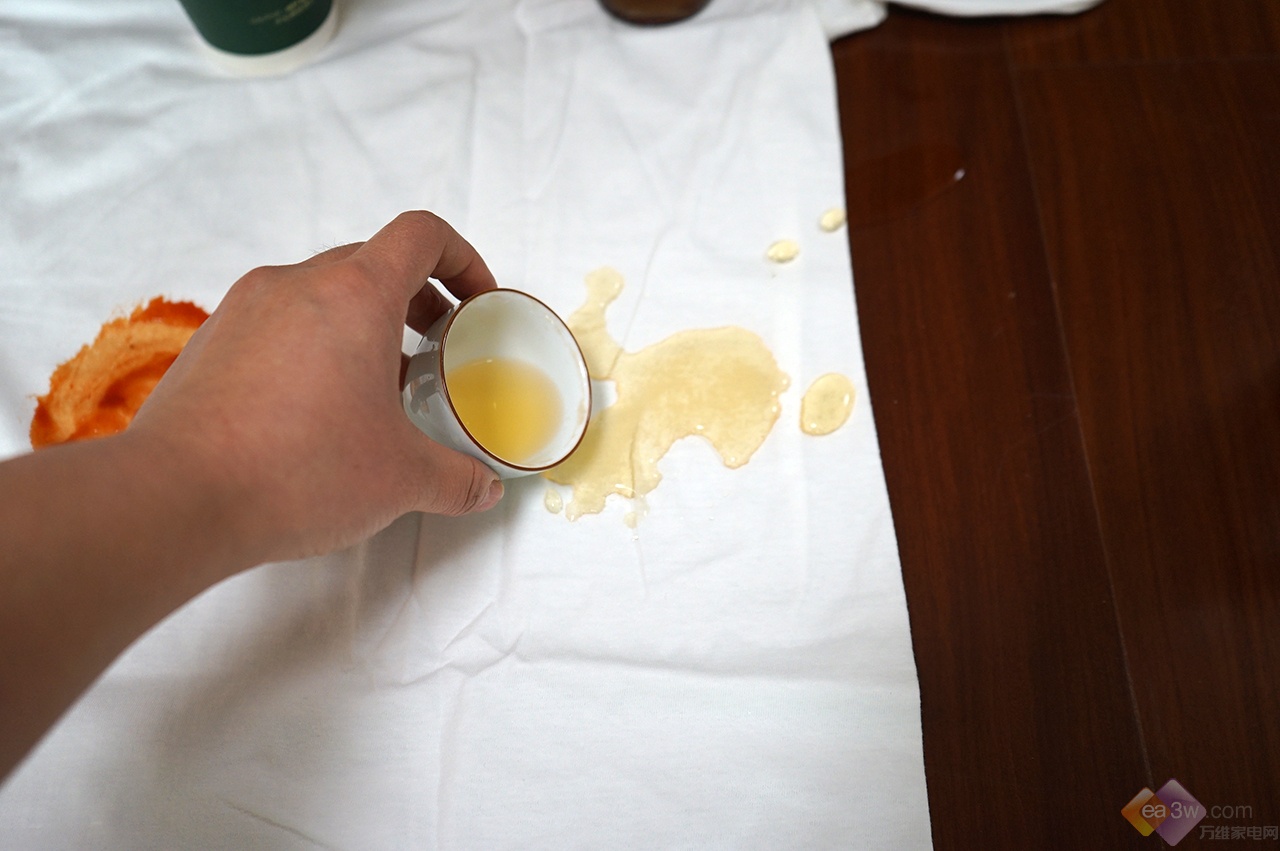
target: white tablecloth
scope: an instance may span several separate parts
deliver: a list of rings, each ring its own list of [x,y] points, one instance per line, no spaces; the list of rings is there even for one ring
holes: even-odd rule
[[[922,848],[930,845],[916,678],[898,558],[863,368],[845,233],[819,230],[820,213],[843,204],[840,146],[827,37],[880,20],[879,3],[718,0],[694,21],[650,31],[613,22],[590,0],[347,0],[337,36],[314,64],[283,78],[236,80],[209,67],[176,1],[11,0],[0,15],[0,457],[25,451],[34,395],[111,314],[160,293],[214,307],[231,282],[252,266],[296,261],[326,247],[366,237],[404,208],[434,209],[475,243],[504,285],[528,289],[567,316],[584,298],[583,275],[604,264],[620,269],[629,283],[610,313],[610,328],[633,351],[681,329],[739,324],[760,334],[792,380],[778,425],[748,466],[729,471],[699,439],[680,441],[661,465],[665,477],[637,530],[623,524],[624,504],[572,523],[544,508],[542,480],[515,481],[497,511],[465,519],[408,516],[362,547],[307,562],[265,566],[214,587],[136,643],[70,712],[0,791],[0,845],[13,848]],[[832,370],[852,377],[858,394],[851,422],[827,438],[800,433],[798,399],[812,378]],[[781,267],[763,259],[769,243],[784,236],[801,244],[800,258]]]

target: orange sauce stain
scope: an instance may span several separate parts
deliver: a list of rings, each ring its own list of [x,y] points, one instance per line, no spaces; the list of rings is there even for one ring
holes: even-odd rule
[[[199,326],[209,317],[206,311],[191,302],[170,302],[159,296],[125,316],[105,323],[93,343],[82,347],[74,357],[57,367],[50,379],[49,392],[38,398],[30,430],[30,441],[34,448],[113,434],[124,430]]]

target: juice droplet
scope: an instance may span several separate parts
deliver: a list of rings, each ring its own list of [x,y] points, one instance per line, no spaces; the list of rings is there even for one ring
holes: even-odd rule
[[[582,349],[593,379],[614,381],[616,401],[593,417],[582,444],[566,462],[542,474],[550,480],[573,487],[573,496],[564,513],[570,519],[602,511],[610,493],[630,498],[643,497],[655,488],[663,477],[656,466],[674,443],[685,436],[700,435],[711,443],[727,467],[743,466],[764,441],[780,414],[778,396],[790,384],[761,338],[747,329],[732,326],[680,331],[637,352],[627,352],[608,334],[604,311],[623,289],[622,275],[607,267],[587,275],[588,300],[567,321]]]
[[[826,435],[841,427],[847,420],[852,410],[855,392],[852,382],[842,374],[828,373],[815,380],[804,394],[801,405],[801,427],[804,432],[813,435]]]
[[[548,486],[544,495],[544,505],[547,510],[552,513],[560,513],[563,508],[563,499],[559,491],[554,487]]]
[[[792,239],[781,239],[772,243],[766,251],[766,258],[775,263],[788,263],[795,259],[800,253],[800,245]]]
[[[830,208],[823,213],[819,220],[819,227],[825,232],[833,232],[845,225],[847,218],[846,211],[842,208]]]

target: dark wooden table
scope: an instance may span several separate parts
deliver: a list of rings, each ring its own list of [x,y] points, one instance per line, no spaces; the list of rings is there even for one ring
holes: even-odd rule
[[[1137,792],[1176,778],[1211,811],[1203,826],[1280,826],[1280,3],[1269,0],[1109,0],[1081,17],[960,21],[895,10],[882,27],[835,42],[853,262],[869,380],[901,553],[921,688],[925,759],[935,843],[939,849],[1160,848],[1159,836],[1142,837],[1119,813]],[[1276,841],[1203,839],[1197,827],[1179,847],[1280,847]]]

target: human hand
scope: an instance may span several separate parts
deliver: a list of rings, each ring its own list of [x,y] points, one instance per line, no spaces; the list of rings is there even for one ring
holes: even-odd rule
[[[162,458],[182,467],[195,486],[212,487],[222,494],[230,516],[222,518],[243,545],[244,559],[252,563],[324,553],[363,540],[409,510],[456,515],[490,508],[503,494],[497,476],[481,462],[431,441],[409,422],[400,403],[401,347],[404,324],[422,332],[449,306],[426,280],[431,275],[459,298],[495,287],[493,276],[473,247],[433,213],[414,212],[402,214],[366,242],[332,249],[295,265],[257,268],[238,280],[144,404],[126,434],[155,443]]]

